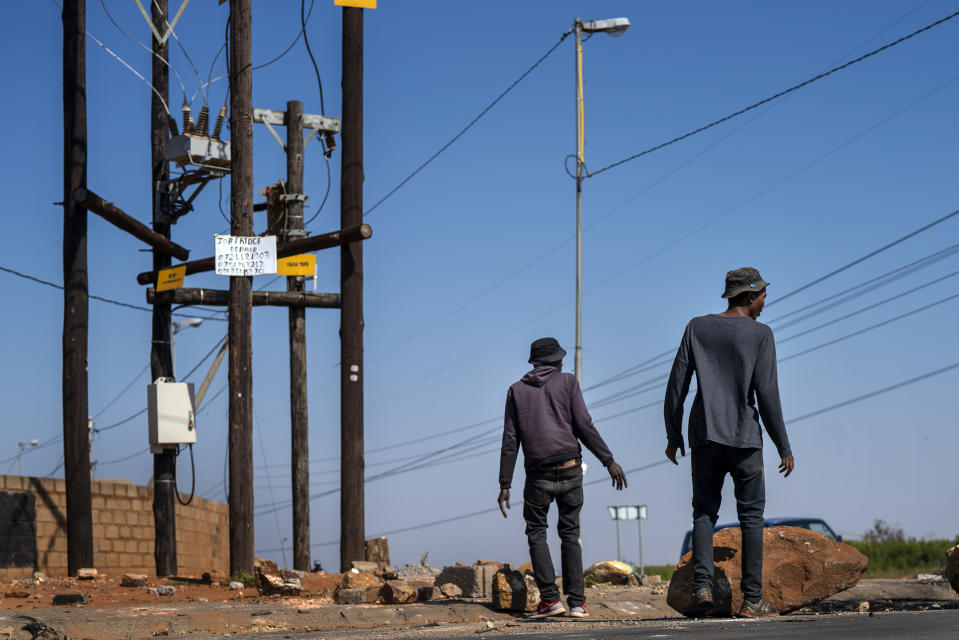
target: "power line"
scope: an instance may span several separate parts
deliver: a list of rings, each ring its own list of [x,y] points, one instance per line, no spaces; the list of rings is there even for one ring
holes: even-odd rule
[[[123,396],[142,376],[149,369],[150,365],[148,364],[137,373],[123,389],[98,412],[93,416],[93,420],[96,420],[101,415]]]
[[[501,100],[555,51],[570,34],[570,31],[563,34],[557,42],[530,67],[502,92],[485,108],[462,129],[425,161],[407,176],[390,191],[365,212],[364,216],[368,215],[404,186],[415,176],[454,143],[485,115]]]
[[[819,74],[807,80],[703,126],[606,166],[596,171],[587,173],[585,177],[592,177],[599,174],[674,144],[746,113],[752,110],[856,64],[895,46],[954,18],[959,15],[958,11],[898,39],[850,61]]]
[[[959,209],[958,209],[913,231],[865,255],[842,266],[786,294],[775,299],[770,305],[778,303],[812,287],[813,286],[871,258],[913,237],[950,219],[959,214]]]
[[[325,115],[326,113],[324,101],[324,96],[322,82],[316,61],[309,43],[308,36],[306,29],[307,18],[304,14],[305,4],[305,0],[301,0],[300,5],[301,31],[307,51],[308,55],[310,59],[316,76],[320,99],[321,113]],[[311,3],[311,11],[312,9],[312,1]]]
[[[63,286],[52,282],[28,275],[12,269],[0,266],[0,271],[60,290],[63,290]],[[127,308],[150,312],[152,313],[152,309],[145,307],[131,304],[112,299],[90,294],[88,294],[88,298]],[[204,320],[226,321],[225,319],[217,317],[209,317],[203,316]],[[195,317],[184,314],[175,313],[174,315],[186,317]]]

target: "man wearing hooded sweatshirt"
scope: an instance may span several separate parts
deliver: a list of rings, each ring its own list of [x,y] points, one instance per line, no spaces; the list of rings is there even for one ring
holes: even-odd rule
[[[543,338],[532,342],[529,361],[534,368],[508,389],[506,404],[499,479],[500,483],[499,506],[505,518],[510,507],[510,488],[519,445],[523,449],[526,477],[523,512],[534,575],[541,597],[537,610],[527,616],[537,618],[564,614],[566,610],[561,603],[555,573],[546,539],[548,510],[552,500],[556,501],[559,514],[558,529],[561,545],[563,592],[568,595],[570,617],[586,617],[579,516],[583,504],[581,442],[594,454],[607,469],[618,491],[627,485],[625,475],[594,426],[585,405],[576,376],[562,373],[562,360],[566,353],[554,338]]]

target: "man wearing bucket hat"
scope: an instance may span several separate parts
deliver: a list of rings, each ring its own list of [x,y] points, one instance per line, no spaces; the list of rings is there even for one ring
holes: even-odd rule
[[[554,338],[542,338],[532,342],[529,361],[534,367],[522,379],[511,386],[507,394],[499,474],[500,490],[498,502],[504,518],[510,506],[510,489],[519,445],[523,449],[526,477],[523,512],[535,580],[540,591],[541,601],[536,611],[528,615],[534,619],[567,613],[561,602],[555,572],[546,539],[548,507],[555,499],[559,513],[558,528],[561,545],[563,591],[568,595],[570,617],[586,617],[579,514],[583,505],[581,441],[608,470],[614,487],[620,490],[627,485],[625,475],[594,426],[586,407],[578,381],[574,375],[561,373],[565,351]]]
[[[676,465],[677,449],[685,456],[682,428],[684,402],[688,392],[692,374],[696,372],[698,386],[689,417],[688,441],[690,446],[693,493],[693,593],[687,615],[695,617],[713,615],[713,534],[721,501],[722,487],[726,474],[732,475],[742,536],[742,590],[744,601],[738,615],[748,618],[777,615],[762,596],[762,564],[765,487],[760,419],[781,457],[779,471],[787,478],[795,467],[780,403],[774,336],[769,326],[756,321],[764,306],[768,284],[755,268],[746,267],[728,271],[723,297],[729,301],[726,312],[693,318],[687,325],[667,385],[664,412],[668,444],[665,456]]]

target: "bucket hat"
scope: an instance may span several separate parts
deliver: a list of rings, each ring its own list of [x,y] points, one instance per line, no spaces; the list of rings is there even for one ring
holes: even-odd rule
[[[770,284],[763,279],[757,269],[750,267],[743,267],[727,272],[725,280],[725,291],[722,295],[723,298],[732,298],[744,292],[752,291],[758,293]]]
[[[530,352],[530,356],[528,362],[535,365],[542,364],[552,364],[560,361],[565,357],[566,352],[560,345],[556,339],[551,337],[536,339],[531,343]]]

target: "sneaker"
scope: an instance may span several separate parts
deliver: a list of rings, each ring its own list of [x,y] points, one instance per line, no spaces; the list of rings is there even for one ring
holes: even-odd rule
[[[579,606],[574,606],[570,608],[568,616],[578,618],[583,618],[588,617],[588,613],[587,608],[585,603]]]
[[[756,602],[752,602],[745,600],[738,614],[739,617],[744,617],[751,618],[777,616],[778,612],[774,609],[762,598]]]
[[[541,618],[559,615],[566,613],[566,610],[559,601],[547,602],[542,600],[534,612],[530,612],[526,614],[526,618]]]
[[[714,613],[714,601],[711,588],[707,587],[702,587],[694,591],[690,603],[687,608],[686,615],[693,618],[708,617]]]

